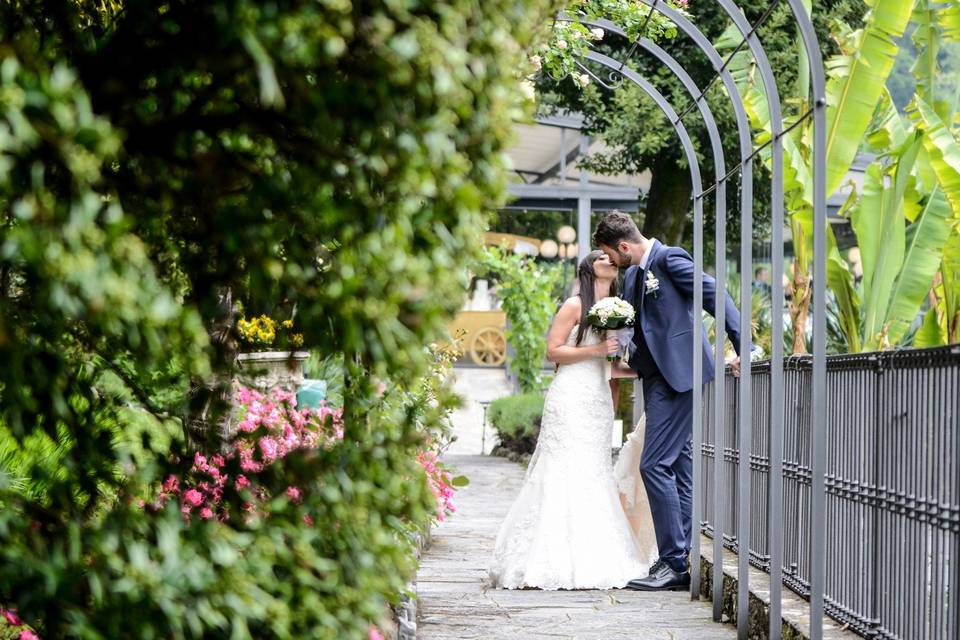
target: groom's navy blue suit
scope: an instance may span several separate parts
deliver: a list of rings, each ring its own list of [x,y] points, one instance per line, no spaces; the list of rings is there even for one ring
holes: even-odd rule
[[[692,477],[692,460],[693,312],[694,263],[688,253],[680,248],[666,246],[653,239],[640,266],[630,266],[625,273],[624,298],[633,303],[637,311],[630,365],[643,379],[646,424],[644,448],[640,468],[648,496],[655,528],[660,558],[678,572],[687,571],[687,558],[691,545]],[[739,351],[740,315],[731,298],[727,296],[725,308],[726,333]],[[713,357],[705,332],[702,337],[703,383],[711,381],[714,375]],[[703,309],[713,314],[716,286],[713,277],[703,274]],[[652,287],[651,276],[656,279],[658,286]]]

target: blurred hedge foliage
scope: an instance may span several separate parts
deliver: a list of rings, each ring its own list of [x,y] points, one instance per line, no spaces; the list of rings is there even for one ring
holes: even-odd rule
[[[430,517],[432,504],[413,454],[441,410],[417,396],[431,359],[424,345],[438,335],[462,300],[464,264],[477,244],[483,214],[504,198],[502,151],[512,119],[524,111],[518,84],[525,51],[556,6],[547,0],[297,1],[14,0],[0,4],[0,402],[0,599],[48,638],[360,638],[404,584],[411,565],[405,531]],[[253,312],[279,304],[294,307],[309,346],[345,362],[346,439],[339,448],[286,458],[273,478],[279,493],[290,484],[312,488],[301,505],[276,502],[267,521],[238,530],[216,522],[185,523],[176,509],[154,514],[137,506],[137,498],[186,460],[182,416],[213,425],[233,369],[235,300]],[[209,427],[195,442],[207,450],[219,447],[220,432]],[[377,394],[375,380],[393,380],[384,396]],[[303,512],[317,514],[314,528],[301,525]]]
[[[489,420],[496,430],[501,445],[510,451],[520,454],[531,454],[535,448],[540,429],[544,403],[543,393],[533,392],[499,398],[491,403],[488,410]]]

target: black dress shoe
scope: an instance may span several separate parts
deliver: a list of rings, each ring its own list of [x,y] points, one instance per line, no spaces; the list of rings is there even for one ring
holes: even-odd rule
[[[649,569],[648,575],[652,575],[657,572],[658,569],[664,564],[662,560],[658,558],[652,566]]]
[[[667,564],[661,562],[654,573],[644,578],[640,578],[632,580],[626,585],[628,589],[643,591],[679,591],[688,590],[690,583],[690,576],[689,572],[685,572],[681,573],[674,570]]]

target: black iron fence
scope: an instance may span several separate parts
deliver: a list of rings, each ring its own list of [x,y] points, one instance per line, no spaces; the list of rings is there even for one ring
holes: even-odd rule
[[[829,357],[827,366],[826,567],[825,608],[831,616],[864,637],[907,640],[960,638],[960,346],[943,348]],[[803,597],[809,596],[811,563],[811,468],[810,461],[812,360],[801,356],[784,362],[785,425],[782,478],[770,478],[770,363],[753,364],[750,507],[751,519],[749,559],[753,566],[770,571],[770,527],[783,527],[783,582]],[[728,376],[725,429],[719,438],[725,498],[720,509],[724,546],[739,553],[735,532],[740,500],[736,479],[741,458],[737,445],[738,380]],[[702,531],[713,537],[718,507],[712,502],[714,469],[718,455],[712,384],[705,389],[701,496],[706,496]],[[770,482],[783,483],[783,522],[768,522]]]

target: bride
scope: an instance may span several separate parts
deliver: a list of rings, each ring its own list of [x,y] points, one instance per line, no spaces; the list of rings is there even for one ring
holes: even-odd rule
[[[593,251],[582,261],[578,270],[579,294],[568,299],[559,310],[548,335],[548,359],[560,365],[546,396],[540,433],[521,491],[498,532],[490,575],[493,585],[500,588],[579,589],[623,588],[631,579],[644,575],[657,554],[652,525],[642,486],[636,487],[637,469],[627,472],[626,499],[621,498],[611,462],[611,443],[614,413],[605,357],[619,350],[616,336],[603,340],[588,324],[585,316],[596,300],[615,294],[618,270],[601,251]],[[617,376],[631,375],[626,371],[618,371]],[[629,522],[625,509],[632,513]]]

